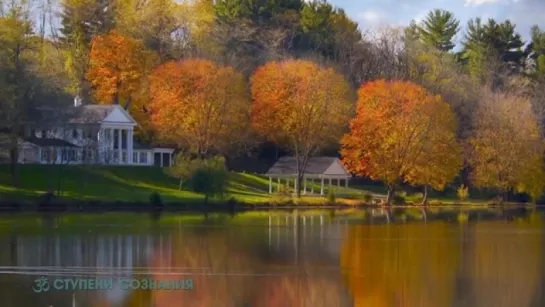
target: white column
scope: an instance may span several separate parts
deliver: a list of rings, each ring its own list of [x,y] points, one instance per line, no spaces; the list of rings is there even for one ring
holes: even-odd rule
[[[340,188],[340,180],[342,179],[338,178],[337,181],[337,187]]]
[[[313,195],[314,193],[314,179],[311,179],[311,189],[310,194]]]
[[[348,188],[348,180],[350,179],[346,178],[345,181],[345,187]]]
[[[163,167],[163,153],[159,153],[160,155],[160,167]]]
[[[321,189],[320,194],[323,195],[324,195],[324,180],[322,176],[321,181]]]
[[[114,132],[112,128],[110,128],[109,131],[110,138],[109,139],[110,150],[113,150],[114,146]]]
[[[332,180],[330,177],[328,181],[329,183],[329,190],[331,190],[332,186]]]
[[[122,129],[118,129],[118,162],[119,164],[123,164],[122,157],[122,137],[123,131]]]
[[[306,194],[307,183],[307,179],[305,176],[303,179],[304,186],[303,184],[303,194]]]
[[[272,177],[269,177],[269,194],[272,194]]]
[[[280,193],[281,191],[281,181],[279,176],[277,179],[277,192]]]
[[[133,128],[129,128],[127,131],[127,163],[129,164],[133,164]]]

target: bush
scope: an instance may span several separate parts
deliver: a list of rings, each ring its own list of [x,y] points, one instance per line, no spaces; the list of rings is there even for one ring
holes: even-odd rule
[[[159,193],[155,192],[152,192],[149,197],[149,201],[152,206],[154,209],[158,209],[163,207],[163,202],[161,197]]]
[[[228,172],[225,166],[225,160],[221,157],[216,157],[205,160],[202,160],[199,166],[195,168],[191,176],[190,183],[191,190],[195,192],[205,194],[205,202],[207,202],[209,197],[214,197],[223,198],[227,192],[228,184]]]
[[[394,205],[404,205],[406,201],[406,200],[405,196],[401,194],[397,194],[393,196],[392,203]]]
[[[327,197],[328,202],[331,203],[335,203],[336,199],[335,191],[333,189],[329,189]]]
[[[373,198],[372,194],[368,192],[366,192],[365,194],[364,192],[363,198],[365,202],[365,203],[370,204],[372,202]]]
[[[468,187],[462,184],[457,190],[457,195],[460,201],[463,201],[469,197],[469,192]]]

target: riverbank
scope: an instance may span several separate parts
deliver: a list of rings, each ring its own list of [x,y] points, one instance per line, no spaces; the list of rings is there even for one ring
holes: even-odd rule
[[[152,167],[110,166],[29,165],[19,165],[19,184],[17,188],[12,187],[9,165],[0,165],[0,211],[92,211],[96,212],[109,211],[154,211],[158,210],[175,211],[238,211],[248,209],[256,209],[304,207],[330,208],[357,207],[375,203],[385,196],[374,187],[358,187],[354,188],[333,187],[336,196],[334,201],[325,196],[313,195],[303,195],[299,200],[289,194],[268,194],[269,180],[261,175],[234,172],[230,172],[227,195],[222,199],[212,199],[204,206],[204,195],[179,188],[179,181],[167,175],[163,169]],[[455,200],[432,200],[431,204],[449,204]],[[319,186],[315,183],[313,191],[319,191]],[[153,194],[158,195],[154,200],[150,200]],[[487,204],[472,201],[471,204]],[[373,200],[366,199],[370,194]],[[312,189],[310,183],[307,188]],[[328,191],[326,186],[326,196]]]

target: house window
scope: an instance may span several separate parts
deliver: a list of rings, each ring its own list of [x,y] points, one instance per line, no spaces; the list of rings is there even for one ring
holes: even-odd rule
[[[138,154],[137,152],[133,152],[133,158],[132,156],[133,161],[133,164],[138,164]]]
[[[82,150],[82,161],[85,162],[88,157],[87,156],[87,150]]]
[[[41,134],[41,138],[47,138],[47,130],[42,130]]]
[[[76,151],[74,149],[70,149],[69,152],[69,161],[75,161],[76,159]]]
[[[44,149],[41,150],[41,161],[45,162],[49,162],[50,154],[49,150],[44,148]]]
[[[73,129],[72,134],[73,139],[77,139],[79,135],[78,136],[78,131],[77,129]]]
[[[147,164],[147,153],[145,152],[141,152],[140,155],[140,164]]]

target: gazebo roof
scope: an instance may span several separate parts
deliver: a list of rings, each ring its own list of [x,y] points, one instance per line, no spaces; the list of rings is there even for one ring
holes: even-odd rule
[[[344,167],[338,158],[334,157],[313,157],[309,158],[305,170],[305,176],[320,177],[351,177],[351,175]],[[294,157],[286,156],[279,159],[265,174],[265,176],[274,177],[295,177],[297,173],[296,158]]]

